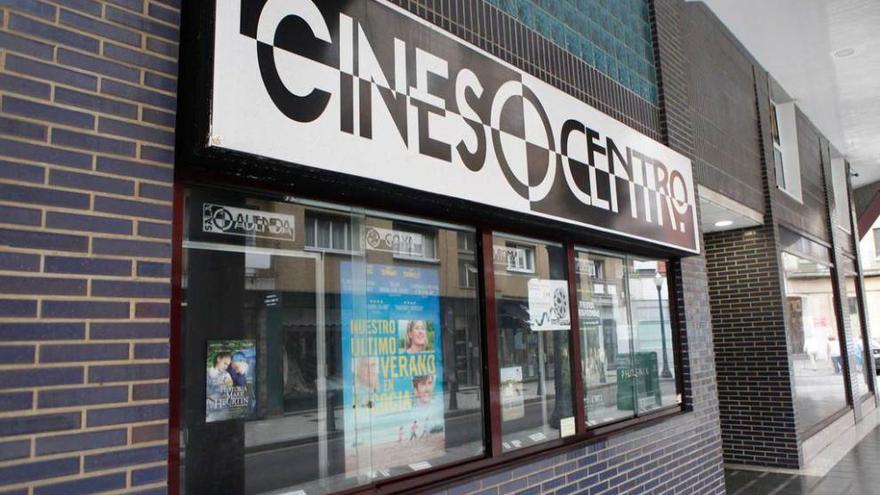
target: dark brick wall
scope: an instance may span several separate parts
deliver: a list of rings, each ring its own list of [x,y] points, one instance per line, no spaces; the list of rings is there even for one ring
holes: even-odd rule
[[[764,208],[756,100],[753,75],[754,60],[704,3],[686,3],[684,29],[685,49],[688,57],[689,97],[694,133],[694,169],[697,182],[762,213]]]
[[[0,492],[43,494],[97,493],[116,489],[158,494],[166,492],[168,343],[169,329],[171,202],[179,0],[15,0],[0,2],[0,326]]]
[[[715,344],[719,402],[725,462],[796,468],[799,464],[794,408],[788,356],[782,292],[780,284],[777,248],[772,221],[769,217],[766,224],[759,228],[712,233],[705,236],[713,330]]]
[[[802,462],[797,433],[797,412],[794,406],[792,372],[788,359],[787,320],[776,218],[779,204],[772,199],[777,193],[775,171],[766,151],[773,148],[768,128],[770,115],[769,76],[761,67],[753,65],[752,79],[757,129],[764,223],[761,227],[706,234],[705,240],[712,319],[716,357],[718,393],[725,462],[798,469]]]

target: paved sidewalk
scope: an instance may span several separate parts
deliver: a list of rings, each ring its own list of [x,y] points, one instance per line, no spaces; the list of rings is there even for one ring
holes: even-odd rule
[[[824,476],[820,477],[738,470],[726,470],[727,495],[880,495],[880,426],[869,433]]]

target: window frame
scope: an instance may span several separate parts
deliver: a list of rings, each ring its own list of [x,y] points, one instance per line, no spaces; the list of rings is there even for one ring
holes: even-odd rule
[[[515,264],[511,265],[511,258],[507,257],[505,264],[505,269],[507,272],[519,274],[536,274],[535,257],[535,247],[528,244],[515,241],[511,242],[506,241],[504,247],[519,250],[525,253],[525,267],[521,268]]]
[[[803,183],[800,161],[797,130],[797,110],[794,101],[780,103],[775,101],[769,98],[771,142],[773,151],[774,168],[776,175],[776,188],[798,203],[803,203]],[[782,158],[781,162],[775,158],[777,151]]]
[[[466,283],[462,284],[461,275],[460,271],[458,275],[458,287],[461,289],[475,289],[479,287],[479,269],[475,260],[465,260],[458,258],[459,270],[463,268],[467,279]],[[472,273],[471,269],[475,269],[476,271]]]
[[[400,221],[394,220],[392,224],[393,231],[398,232],[404,232],[408,234],[414,234],[422,237],[422,243],[424,246],[427,239],[433,246],[433,257],[420,256],[398,251],[399,246],[392,248],[392,256],[395,260],[412,261],[427,263],[441,263],[438,254],[438,240],[437,231],[427,232],[432,229],[425,227],[417,227]],[[427,218],[425,221],[430,222]]]
[[[603,253],[618,257],[631,255],[643,258],[646,252],[656,251],[652,258],[667,263],[667,282],[669,289],[670,331],[672,338],[676,392],[685,398],[685,377],[682,364],[683,346],[678,301],[679,288],[675,279],[681,268],[680,257],[659,254],[660,248],[645,251],[644,244],[637,255],[625,247],[613,251],[591,246],[602,245],[602,240],[586,232],[587,242],[573,241],[560,233],[553,235],[539,235],[542,241],[561,245],[565,250],[571,317],[569,341],[573,406],[575,418],[575,434],[503,453],[500,415],[497,326],[495,318],[493,235],[499,231],[525,240],[538,237],[527,226],[512,221],[493,224],[471,222],[462,224],[456,218],[440,215],[430,217],[412,216],[394,209],[364,209],[359,211],[398,221],[418,221],[440,226],[445,224],[466,225],[474,228],[474,263],[477,268],[476,281],[480,306],[481,359],[483,363],[482,387],[485,427],[485,454],[424,470],[381,479],[333,494],[375,493],[440,487],[452,477],[465,478],[478,475],[486,470],[554,455],[641,427],[661,423],[670,417],[691,413],[691,407],[686,400],[623,419],[588,427],[585,420],[584,385],[581,375],[580,327],[576,303],[575,245],[597,253]],[[275,194],[271,190],[242,188],[240,183],[215,180],[208,183],[184,177],[175,182],[175,219],[173,235],[172,298],[171,326],[172,330],[171,383],[169,438],[172,453],[169,457],[169,488],[171,493],[178,493],[182,486],[180,475],[181,453],[177,439],[182,431],[180,342],[179,330],[182,326],[180,307],[183,297],[181,273],[184,213],[183,199],[187,190],[193,188],[213,190],[230,189],[240,193],[280,201],[297,200],[309,207],[326,208],[331,212],[342,204]],[[524,274],[535,273],[535,254],[531,250],[532,271]],[[439,240],[435,237],[435,254],[440,249]],[[333,255],[333,250],[313,249]],[[423,258],[411,259],[407,261],[427,261]]]
[[[352,249],[352,238],[347,234],[352,230],[351,222],[341,215],[315,210],[307,207],[303,215],[304,221],[304,244],[303,249],[307,251],[331,254],[348,255],[362,255],[364,250],[358,250]],[[327,248],[316,245],[311,245],[307,244],[308,223],[310,216],[315,224],[314,238],[317,242],[318,236],[317,222],[324,220],[331,222],[329,231],[330,235],[330,244],[333,245],[333,222],[340,221],[344,226],[344,232],[346,232],[346,240],[348,245],[345,249],[340,249],[331,247]]]

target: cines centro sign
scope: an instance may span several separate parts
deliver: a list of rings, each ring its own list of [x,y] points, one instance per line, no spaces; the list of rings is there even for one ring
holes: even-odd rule
[[[698,253],[695,195],[690,160],[561,91],[464,42],[383,0],[216,0],[214,71],[209,145],[326,170],[348,174],[575,224]]]

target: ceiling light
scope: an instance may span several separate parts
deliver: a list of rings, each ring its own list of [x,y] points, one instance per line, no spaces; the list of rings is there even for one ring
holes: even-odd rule
[[[847,58],[852,56],[856,53],[855,49],[851,48],[843,48],[833,52],[833,56],[837,58]]]
[[[727,227],[733,225],[733,221],[729,220],[722,220],[714,223],[715,227]]]

